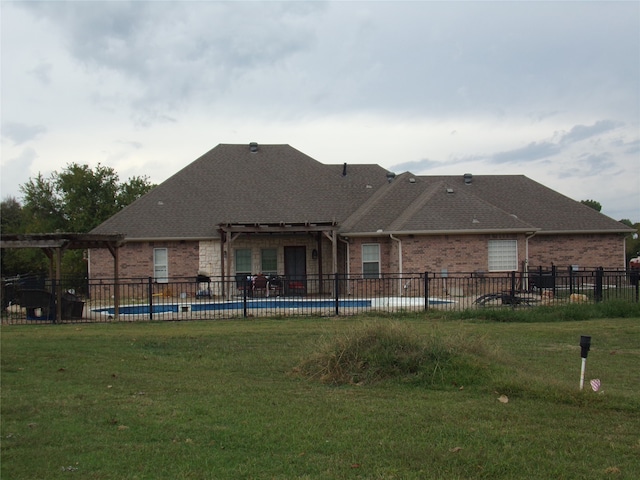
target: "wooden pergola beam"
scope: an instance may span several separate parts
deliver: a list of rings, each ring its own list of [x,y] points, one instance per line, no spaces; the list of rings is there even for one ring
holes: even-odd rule
[[[73,233],[44,233],[40,234],[4,234],[0,236],[0,248],[34,248],[41,249],[50,260],[50,269],[49,276],[53,277],[55,269],[56,299],[56,322],[62,322],[62,291],[60,287],[61,281],[61,261],[63,252],[69,249],[89,249],[108,248],[114,259],[114,280],[115,284],[114,301],[115,318],[117,318],[119,310],[119,273],[118,266],[119,262],[118,253],[119,248],[124,242],[124,235],[108,235]]]

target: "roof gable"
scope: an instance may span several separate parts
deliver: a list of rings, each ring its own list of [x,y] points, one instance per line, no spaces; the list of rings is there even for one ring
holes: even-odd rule
[[[539,229],[540,233],[551,232],[622,232],[631,231],[628,227],[593,209],[523,175],[473,175],[466,182],[464,176],[424,176],[431,182],[443,181],[447,185],[457,191],[463,191],[496,207]]]
[[[341,231],[349,234],[398,233],[414,233],[492,231],[536,231],[535,227],[524,222],[502,210],[470,194],[462,189],[449,188],[444,180],[432,182],[429,177],[415,176],[409,173],[404,173],[396,178],[391,184],[383,188],[345,222]]]
[[[247,145],[221,144],[194,161],[148,193],[96,228],[93,233],[124,233],[129,238],[210,238],[218,236],[217,226],[222,223],[342,222],[353,209],[368,199],[378,187],[386,182],[387,171],[378,165],[354,165],[349,168],[346,176],[342,176],[342,167],[325,165],[287,145],[258,145],[255,152]]]

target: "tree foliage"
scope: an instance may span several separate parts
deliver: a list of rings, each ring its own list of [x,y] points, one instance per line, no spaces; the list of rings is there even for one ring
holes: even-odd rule
[[[602,208],[602,205],[598,202],[594,200],[581,200],[580,204],[581,203],[599,212],[601,212]]]
[[[627,265],[631,258],[640,257],[640,222],[634,223],[627,219],[621,219],[620,222],[630,227],[635,229],[635,233],[632,234],[626,238],[626,255]]]
[[[114,168],[98,165],[93,169],[87,165],[70,163],[60,172],[55,171],[46,177],[40,173],[19,187],[23,197],[23,206],[14,198],[8,198],[2,201],[2,233],[50,233],[54,232],[77,233],[87,233],[154,187],[146,176],[129,178],[126,182],[121,182]],[[2,276],[22,273],[40,273],[48,271],[47,258],[40,252],[19,249],[2,251]],[[85,267],[81,251],[72,251],[66,253],[63,259],[63,273],[68,274],[84,274]]]
[[[116,213],[122,208],[149,191],[153,186],[149,182],[147,177],[132,177],[127,182],[121,183],[114,169],[100,165],[92,169],[87,165],[71,163],[61,173],[54,172],[46,179],[40,174],[20,187],[24,197],[24,208],[31,222],[28,228],[30,233],[41,233],[57,231],[80,233],[88,232]]]

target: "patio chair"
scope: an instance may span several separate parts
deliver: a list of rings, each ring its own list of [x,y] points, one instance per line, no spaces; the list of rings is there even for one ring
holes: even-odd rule
[[[283,285],[282,278],[276,275],[268,277],[268,286],[269,294],[273,294],[276,296],[281,296],[283,292]]]
[[[268,296],[269,292],[268,291],[268,281],[266,276],[259,274],[253,280],[253,295],[255,296],[258,294],[262,293],[263,296]]]
[[[236,283],[236,288],[240,295],[246,291],[249,296],[252,292],[252,283],[250,275],[243,273],[238,273],[235,275]]]

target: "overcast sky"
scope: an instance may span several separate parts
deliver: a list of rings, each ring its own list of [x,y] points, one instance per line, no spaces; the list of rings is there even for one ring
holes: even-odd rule
[[[122,181],[144,174],[158,184],[219,143],[286,143],[325,164],[376,163],[399,174],[407,170],[417,174],[523,174],[576,200],[594,199],[602,204],[605,215],[640,222],[640,2],[517,2],[222,2],[202,1],[14,2],[2,0],[1,196],[22,199],[18,188],[40,172],[46,176],[72,163],[113,166]]]

